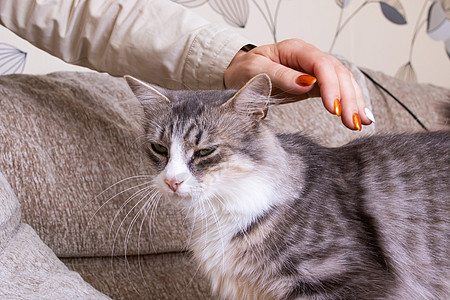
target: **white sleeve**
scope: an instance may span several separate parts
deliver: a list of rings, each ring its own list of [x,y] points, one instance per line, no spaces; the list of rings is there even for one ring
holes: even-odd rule
[[[223,73],[238,50],[249,41],[225,25],[211,24],[190,10],[168,0],[0,0],[0,23],[18,35],[36,46],[69,63],[80,65],[117,76],[129,74],[167,88],[216,89],[223,89]]]

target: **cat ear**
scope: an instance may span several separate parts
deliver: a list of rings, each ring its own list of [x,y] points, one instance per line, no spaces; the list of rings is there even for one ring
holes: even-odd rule
[[[128,84],[131,89],[137,98],[142,104],[144,107],[153,106],[159,104],[171,104],[170,100],[160,91],[151,85],[145,82],[131,76],[125,75],[124,77]]]
[[[272,84],[268,75],[263,73],[255,76],[251,79],[230,99],[221,106],[231,106],[236,112],[248,115],[254,116],[258,121],[263,119],[266,117],[270,101],[270,97],[272,88]]]

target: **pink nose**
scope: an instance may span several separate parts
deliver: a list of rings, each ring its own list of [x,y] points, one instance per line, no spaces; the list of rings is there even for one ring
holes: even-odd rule
[[[165,178],[164,181],[173,192],[176,192],[178,188],[183,182],[183,181],[178,180],[174,178],[171,179]]]

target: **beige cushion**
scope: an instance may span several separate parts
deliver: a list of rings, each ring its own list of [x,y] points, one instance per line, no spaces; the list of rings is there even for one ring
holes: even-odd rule
[[[19,223],[20,215],[20,208],[16,197],[4,176],[0,172],[0,295],[0,299],[110,299],[96,290],[82,279],[78,273],[69,270],[41,240],[29,225]]]
[[[20,206],[18,201],[15,195],[6,179],[0,171],[0,254],[4,252],[11,238],[17,230],[19,226],[20,220]]]

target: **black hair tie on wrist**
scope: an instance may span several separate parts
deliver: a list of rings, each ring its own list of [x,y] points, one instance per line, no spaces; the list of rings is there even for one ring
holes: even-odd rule
[[[257,46],[252,44],[248,44],[244,46],[239,50],[245,51],[243,52],[248,52],[257,47]]]

